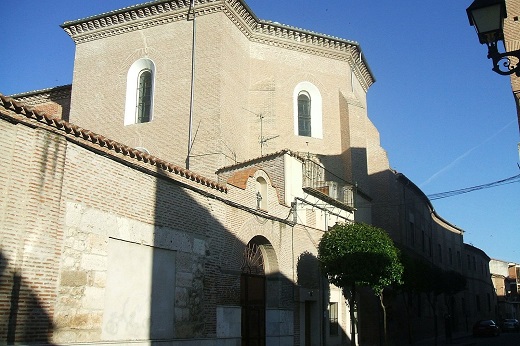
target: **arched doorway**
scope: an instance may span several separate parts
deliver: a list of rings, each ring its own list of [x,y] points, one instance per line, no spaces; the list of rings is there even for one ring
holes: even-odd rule
[[[241,268],[241,299],[242,315],[241,319],[242,341],[242,346],[265,346],[265,340],[266,294],[265,263],[260,244],[252,239],[245,248],[244,250]]]

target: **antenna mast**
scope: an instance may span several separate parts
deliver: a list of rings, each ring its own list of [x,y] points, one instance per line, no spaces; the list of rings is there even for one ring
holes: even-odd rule
[[[280,136],[278,135],[264,137],[263,134],[263,118],[264,118],[263,114],[259,114],[261,128],[260,129],[260,141],[259,141],[261,149],[261,156],[263,156],[263,148],[269,140],[275,139],[276,138]]]

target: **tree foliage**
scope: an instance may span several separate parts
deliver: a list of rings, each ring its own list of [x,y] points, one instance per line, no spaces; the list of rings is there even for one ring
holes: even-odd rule
[[[342,288],[345,296],[349,302],[351,319],[353,323],[351,344],[356,346],[356,325],[354,312],[356,304],[356,286],[363,286],[372,288],[377,296],[379,297],[384,316],[384,324],[385,344],[387,343],[386,320],[386,310],[383,300],[383,289],[395,283],[400,283],[403,272],[403,267],[400,261],[399,251],[394,245],[392,240],[384,230],[373,226],[361,223],[353,223],[351,224],[337,224],[322,237],[318,249],[318,259],[330,282],[338,287]]]
[[[351,224],[337,224],[332,229],[325,233],[320,242],[318,250],[318,259],[330,282],[339,287],[344,288],[355,286],[364,286],[371,287],[377,295],[381,295],[384,288],[394,283],[400,283],[403,271],[403,267],[400,261],[399,251],[394,245],[392,240],[384,230],[373,226],[361,223],[353,223]]]

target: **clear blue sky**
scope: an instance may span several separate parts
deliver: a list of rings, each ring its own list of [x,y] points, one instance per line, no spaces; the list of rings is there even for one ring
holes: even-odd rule
[[[479,44],[473,28],[469,26],[465,10],[472,0],[402,1],[338,0],[321,1],[311,0],[245,0],[259,18],[278,22],[359,42],[377,81],[368,91],[368,114],[380,132],[383,147],[387,150],[392,168],[404,174],[423,190],[427,195],[489,183],[519,174],[517,145],[519,138],[515,107],[508,78],[492,73],[485,46]],[[140,0],[57,0],[45,1],[23,0],[3,0],[4,12],[0,27],[3,38],[0,59],[0,92],[6,95],[71,83],[74,57],[74,43],[59,26],[64,22],[136,4]],[[439,215],[465,231],[464,241],[485,251],[490,257],[520,263],[520,182],[432,201]]]

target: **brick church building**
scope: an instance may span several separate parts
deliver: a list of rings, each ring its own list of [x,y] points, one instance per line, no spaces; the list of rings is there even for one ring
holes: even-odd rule
[[[8,343],[35,342],[56,344],[273,345],[342,345],[350,341],[353,322],[341,290],[328,284],[319,271],[316,249],[322,234],[337,222],[366,222],[385,228],[398,244],[439,265],[463,272],[466,251],[462,231],[438,216],[424,194],[403,175],[391,170],[385,150],[381,147],[377,130],[368,117],[366,93],[375,80],[358,43],[257,18],[244,0],[196,0],[193,7],[187,0],[158,0],[61,24],[77,46],[72,85],[0,97],[0,143],[6,158],[0,162],[0,229],[1,233],[0,334]],[[379,308],[370,299],[357,312],[360,345],[378,345],[382,334]],[[472,319],[479,314],[469,302],[489,293],[485,275],[475,278],[473,287],[453,301],[456,328],[463,328],[463,317]],[[428,328],[434,315],[417,303],[410,308],[419,318],[394,314],[394,326],[414,320],[420,337],[432,335]],[[487,255],[472,248],[471,257],[486,266]]]

